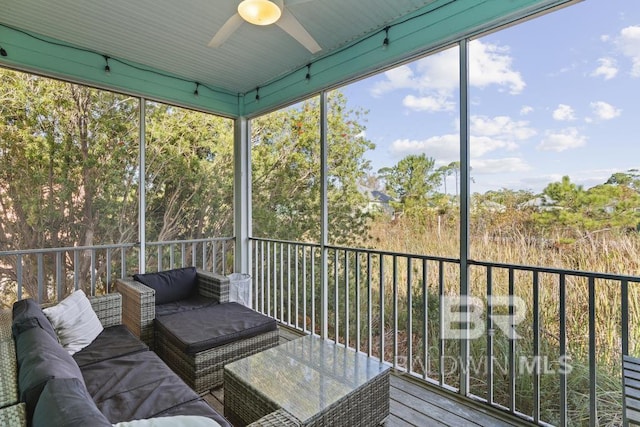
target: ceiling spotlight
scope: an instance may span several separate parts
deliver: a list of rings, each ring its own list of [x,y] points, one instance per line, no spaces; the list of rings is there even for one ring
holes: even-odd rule
[[[0,55],[4,57],[6,57],[8,55],[6,50],[4,48],[0,47]]]
[[[282,11],[278,4],[269,0],[243,0],[238,6],[238,14],[246,21],[255,25],[269,25],[275,23],[281,17]]]
[[[106,74],[110,74],[110,73],[109,58],[108,56],[104,56],[105,61],[106,65],[105,64],[104,70]]]
[[[200,85],[199,82],[195,82],[196,86],[194,92],[193,91],[194,96],[198,97],[199,96],[199,92],[198,89]]]

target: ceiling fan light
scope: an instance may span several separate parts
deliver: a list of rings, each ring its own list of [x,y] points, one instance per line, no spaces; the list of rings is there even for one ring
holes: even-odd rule
[[[238,6],[238,13],[244,20],[255,25],[269,25],[275,23],[280,17],[282,12],[278,5],[271,1],[267,0],[243,0]]]

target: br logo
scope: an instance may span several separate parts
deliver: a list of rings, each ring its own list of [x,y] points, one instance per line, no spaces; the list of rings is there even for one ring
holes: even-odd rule
[[[470,340],[480,338],[485,332],[487,320],[483,315],[485,311],[485,302],[478,297],[466,296],[442,296],[441,301],[441,319],[443,327],[442,339],[466,339]],[[491,307],[491,314],[488,315],[495,327],[499,329],[510,339],[517,339],[521,337],[516,333],[515,326],[525,319],[526,303],[519,297],[503,295],[504,296],[492,296],[487,299],[486,306]]]

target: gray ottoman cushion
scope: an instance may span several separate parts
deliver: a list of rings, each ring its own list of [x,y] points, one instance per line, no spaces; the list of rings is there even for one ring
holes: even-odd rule
[[[200,309],[180,312],[164,316],[156,317],[155,321],[158,331],[163,334],[180,349],[187,354],[193,354],[232,342],[276,330],[277,326],[275,319],[270,318],[240,304],[233,302],[207,306]]]

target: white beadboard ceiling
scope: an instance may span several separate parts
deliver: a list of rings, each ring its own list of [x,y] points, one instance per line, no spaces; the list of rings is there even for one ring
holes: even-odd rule
[[[303,46],[276,25],[260,27],[244,22],[221,47],[213,48],[207,46],[214,34],[236,11],[239,0],[0,0],[0,23],[107,55],[141,64],[233,93],[243,93],[279,77],[366,35],[384,28],[388,24],[429,4],[435,0],[284,0],[285,6],[318,42],[323,49],[315,55],[310,54]]]

